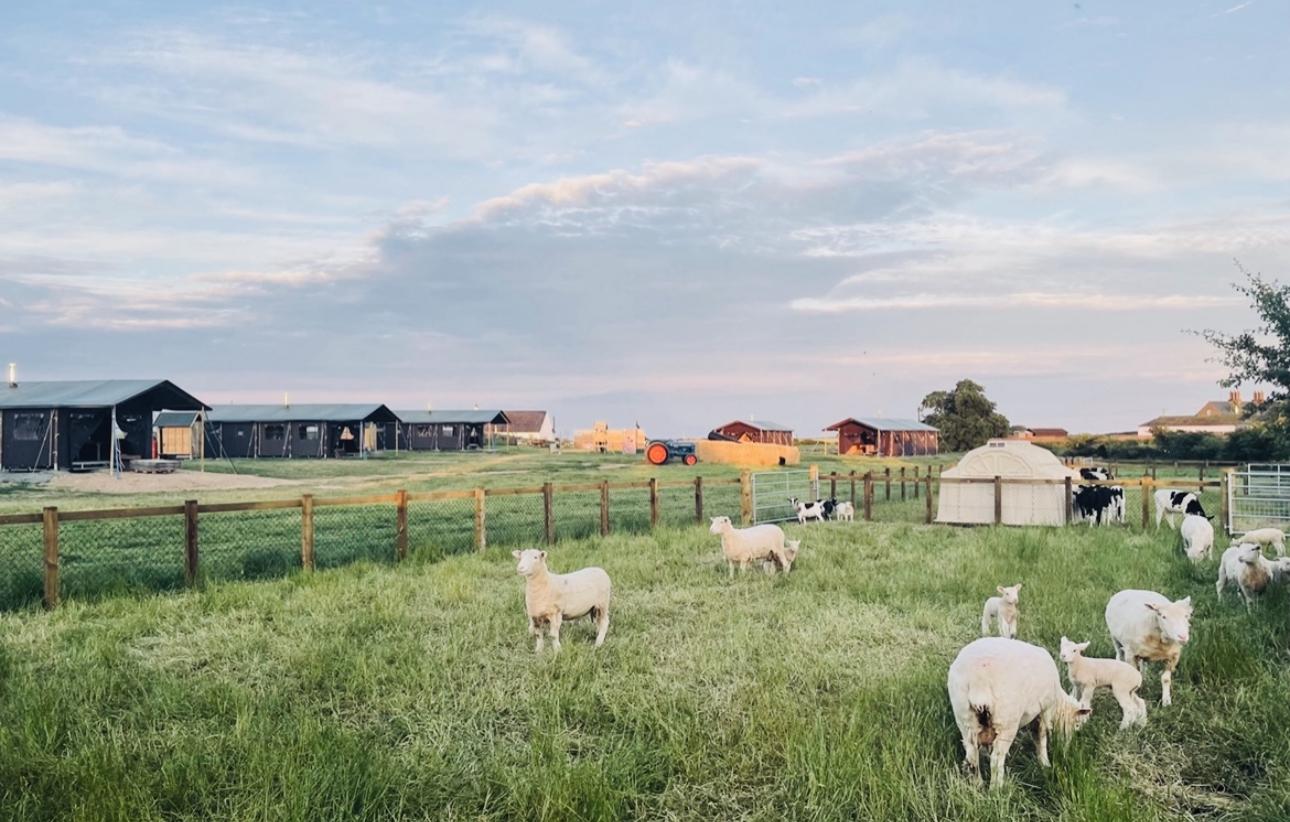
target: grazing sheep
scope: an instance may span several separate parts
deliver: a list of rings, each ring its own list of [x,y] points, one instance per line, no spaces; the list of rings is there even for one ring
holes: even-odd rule
[[[1247,532],[1239,538],[1239,543],[1252,543],[1259,544],[1268,548],[1274,548],[1278,557],[1285,557],[1285,534],[1280,528],[1263,528]]]
[[[543,626],[548,627],[555,652],[561,649],[560,636],[561,622],[588,616],[596,622],[597,634],[594,645],[599,648],[603,643],[609,624],[610,578],[601,567],[589,567],[567,574],[549,573],[546,564],[547,552],[534,549],[511,552],[518,561],[517,572],[526,578],[525,589],[525,602],[530,634],[536,638],[535,651],[540,653],[544,648]]]
[[[980,783],[979,746],[990,746],[991,789],[999,787],[1005,783],[1005,759],[1020,728],[1033,723],[1037,738],[1037,752],[1041,766],[1049,767],[1047,741],[1050,731],[1066,737],[1085,722],[1092,709],[1079,703],[1063,691],[1056,664],[1045,649],[1013,639],[988,637],[975,640],[963,648],[949,668],[947,688],[965,752],[964,767]]]
[[[1273,583],[1281,580],[1287,567],[1287,560],[1270,561],[1263,556],[1260,544],[1242,542],[1226,549],[1221,558],[1216,586],[1216,593],[1220,601],[1224,590],[1231,582],[1236,584],[1248,610],[1256,597],[1262,595]]]
[[[1083,651],[1087,649],[1089,642],[1075,643],[1063,635],[1060,646],[1060,660],[1067,664],[1067,674],[1072,686],[1071,696],[1084,705],[1091,706],[1096,689],[1100,687],[1109,687],[1122,709],[1121,730],[1135,724],[1145,725],[1147,717],[1146,703],[1138,694],[1142,681],[1142,674],[1132,666],[1119,660],[1083,657]]]
[[[840,521],[850,522],[854,522],[855,510],[854,504],[849,501],[844,501],[837,504],[835,511],[836,519]]]
[[[1212,557],[1214,542],[1214,529],[1209,520],[1202,516],[1189,514],[1184,517],[1180,530],[1184,551],[1187,557],[1193,561],[1198,561],[1203,558]]]
[[[988,598],[985,603],[981,619],[981,636],[990,636],[990,624],[992,620],[997,621],[999,636],[1006,638],[1013,638],[1017,635],[1019,610],[1018,603],[1020,590],[1023,584],[1019,583],[1011,587],[997,586],[998,596]]]
[[[1161,706],[1170,706],[1172,673],[1178,664],[1183,646],[1190,640],[1190,620],[1193,610],[1190,597],[1172,602],[1159,593],[1140,590],[1123,590],[1111,597],[1105,610],[1105,619],[1116,651],[1117,659],[1135,665],[1142,671],[1148,661],[1161,661],[1165,667],[1161,674],[1162,695]]]
[[[777,525],[765,524],[742,529],[734,528],[728,516],[712,517],[710,533],[721,537],[722,550],[731,576],[737,563],[743,572],[750,563],[773,558],[778,566],[787,572],[791,569],[793,559],[786,549],[784,532]]]
[[[1193,492],[1179,491],[1167,489],[1156,490],[1153,496],[1156,514],[1156,529],[1164,517],[1170,528],[1175,528],[1174,515],[1179,514],[1187,515],[1192,514],[1207,518],[1197,495]]]
[[[785,552],[790,567],[795,560],[800,550],[801,540],[786,540],[785,545]],[[777,559],[773,555],[762,562],[763,571],[773,574],[782,567]]]
[[[788,499],[795,511],[799,524],[803,525],[809,520],[823,521],[826,517],[825,504],[823,500],[818,500],[810,502],[799,501],[796,497],[789,497]]]

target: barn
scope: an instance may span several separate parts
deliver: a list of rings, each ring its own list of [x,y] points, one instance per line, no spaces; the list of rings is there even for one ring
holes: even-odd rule
[[[1065,521],[1067,498],[1064,481],[1068,478],[1078,481],[1079,475],[1067,467],[1049,450],[1022,440],[997,439],[969,452],[953,467],[942,472],[938,503],[937,523],[985,524],[994,522],[995,491],[993,478],[1001,478],[1000,520],[1005,525],[1062,525]],[[955,483],[956,479],[978,481]]]
[[[711,432],[710,437],[717,439],[727,439],[731,441],[789,446],[793,445],[793,434],[790,426],[768,421],[756,422],[752,421],[734,420],[716,428]]]
[[[207,413],[206,432],[206,454],[210,457],[246,458],[320,458],[359,455],[395,447],[399,417],[383,404],[278,404],[221,406]]]
[[[402,422],[401,447],[411,450],[446,451],[478,450],[493,447],[493,431],[509,423],[509,418],[504,411],[497,409],[475,410],[428,410],[424,411],[404,410],[396,412]]]
[[[83,469],[109,466],[112,458],[112,425],[118,430],[121,456],[152,457],[154,418],[166,410],[199,412],[207,409],[203,403],[168,380],[96,380],[19,382],[12,376],[0,391],[0,469],[12,471]]]
[[[890,457],[931,455],[939,453],[939,430],[915,420],[871,417],[861,418],[847,418],[829,426],[824,430],[837,432],[839,454],[890,456]]]
[[[504,413],[509,421],[505,425],[497,426],[497,433],[514,443],[544,444],[555,441],[555,434],[553,416],[545,410],[505,410]]]

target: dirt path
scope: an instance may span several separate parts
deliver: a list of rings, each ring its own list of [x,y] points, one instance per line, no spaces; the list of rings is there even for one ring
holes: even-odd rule
[[[253,488],[264,488],[297,485],[299,481],[268,478],[258,476],[180,471],[173,474],[143,474],[123,472],[118,480],[106,471],[88,473],[60,473],[44,487],[52,491],[101,493],[106,494],[132,494],[161,493],[198,490]]]

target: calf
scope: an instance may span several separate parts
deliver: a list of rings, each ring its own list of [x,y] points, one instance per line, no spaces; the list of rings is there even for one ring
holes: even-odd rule
[[[1089,467],[1087,468],[1080,468],[1079,471],[1081,478],[1087,481],[1101,480],[1103,481],[1111,479],[1112,475],[1110,469],[1105,467]]]
[[[1169,526],[1174,529],[1175,525],[1174,518],[1175,514],[1196,515],[1209,519],[1213,518],[1206,515],[1196,493],[1166,489],[1159,489],[1153,495],[1156,513],[1156,528],[1164,518]]]
[[[1125,521],[1125,506],[1124,489],[1119,486],[1079,486],[1072,494],[1075,513],[1080,519],[1087,519],[1090,525]]]

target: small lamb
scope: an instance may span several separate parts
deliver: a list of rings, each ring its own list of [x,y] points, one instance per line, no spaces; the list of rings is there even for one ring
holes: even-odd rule
[[[1122,709],[1121,730],[1135,724],[1145,725],[1147,717],[1146,703],[1138,694],[1142,681],[1142,675],[1137,669],[1127,663],[1113,659],[1090,658],[1083,655],[1090,642],[1076,643],[1063,636],[1060,645],[1060,660],[1067,664],[1068,678],[1072,685],[1071,696],[1085,706],[1091,706],[1096,689],[1100,687],[1109,687]]]
[[[835,509],[835,515],[837,520],[841,521],[850,522],[854,522],[855,510],[854,504],[849,501],[844,501],[838,503]]]
[[[1208,519],[1200,515],[1186,514],[1179,530],[1183,541],[1183,546],[1186,556],[1194,562],[1212,556],[1214,541],[1214,528]]]
[[[1285,557],[1285,533],[1279,528],[1272,527],[1252,530],[1242,535],[1238,540],[1242,543],[1255,543],[1275,550],[1278,557]]]
[[[1254,599],[1263,594],[1273,583],[1280,582],[1289,566],[1285,557],[1272,562],[1264,557],[1259,544],[1242,542],[1227,549],[1221,558],[1216,587],[1216,593],[1221,602],[1224,589],[1234,582],[1238,589],[1249,611]]]
[[[555,652],[559,652],[561,645],[559,636],[562,620],[588,616],[596,622],[597,634],[594,645],[599,648],[603,643],[609,625],[610,577],[601,567],[589,567],[567,574],[554,574],[549,572],[546,565],[547,552],[534,549],[512,552],[513,557],[518,560],[517,572],[526,578],[525,589],[525,602],[530,634],[536,638],[535,652],[540,653],[544,647],[543,627],[548,627]]]
[[[1018,603],[1022,583],[1009,587],[997,586],[998,596],[988,598],[985,603],[981,620],[981,636],[990,636],[990,624],[993,619],[997,621],[999,635],[1004,638],[1016,638],[1019,612]]]
[[[787,571],[795,561],[800,551],[801,540],[786,540],[784,551],[788,561],[788,567],[782,566],[777,558],[773,555],[762,562],[763,569],[766,573],[773,574],[782,569]]]
[[[710,533],[721,537],[722,550],[727,564],[729,575],[733,576],[736,563],[740,566],[741,571],[746,570],[753,561],[760,562],[773,558],[778,566],[787,572],[791,570],[793,559],[788,553],[783,530],[776,525],[764,524],[742,529],[734,528],[728,516],[718,516],[711,519]]]

